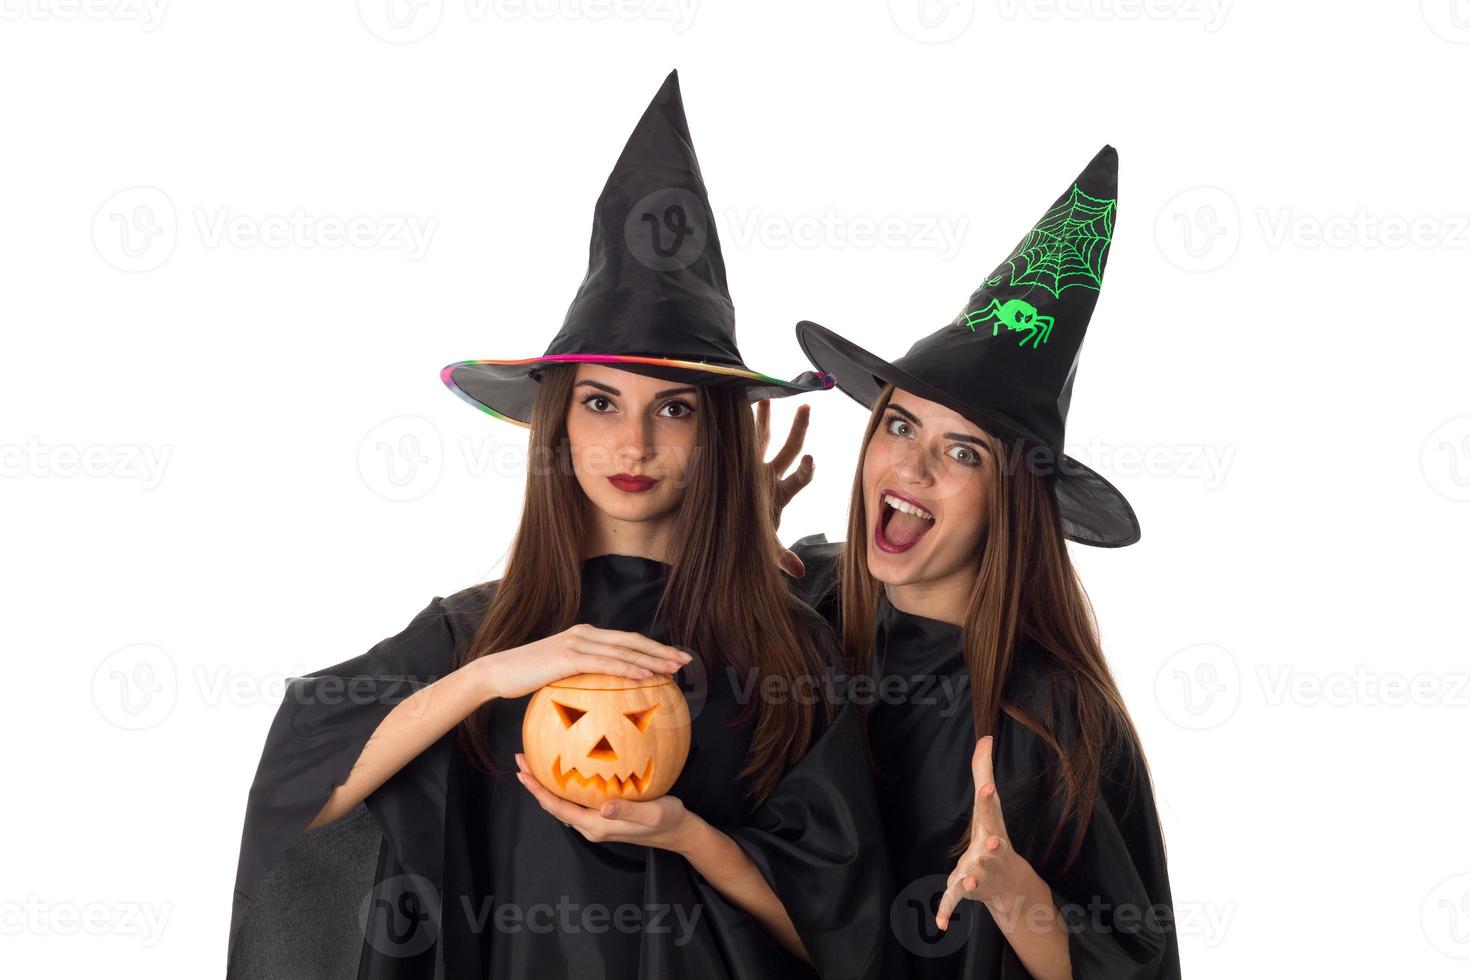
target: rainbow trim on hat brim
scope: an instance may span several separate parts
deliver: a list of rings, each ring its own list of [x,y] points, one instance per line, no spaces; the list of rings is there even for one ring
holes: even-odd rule
[[[441,380],[455,394],[472,406],[494,417],[528,429],[529,424],[495,411],[463,391],[453,380],[452,374],[456,368],[480,364],[515,365],[530,365],[552,363],[629,363],[678,368],[742,378],[773,384],[791,387],[790,381],[747,369],[698,361],[635,355],[562,354],[516,359],[478,359],[452,363],[441,370]],[[831,389],[835,384],[835,378],[827,372],[818,370],[821,382],[820,390]]]

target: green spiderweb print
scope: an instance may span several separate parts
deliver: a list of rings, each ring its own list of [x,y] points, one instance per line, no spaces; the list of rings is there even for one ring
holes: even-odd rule
[[[1074,184],[1070,194],[1037,223],[1008,262],[1011,268],[1010,286],[1038,285],[1057,297],[1069,287],[1079,286],[1096,291],[1100,289],[1104,258],[1112,238],[1116,199],[1095,198],[1083,192]]]

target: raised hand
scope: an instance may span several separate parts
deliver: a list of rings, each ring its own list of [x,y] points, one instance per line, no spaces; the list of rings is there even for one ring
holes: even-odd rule
[[[993,770],[993,737],[988,735],[978,741],[972,757],[972,773],[975,791],[969,846],[959,859],[950,875],[936,915],[936,924],[942,931],[947,928],[954,910],[961,900],[970,899],[987,903],[1017,896],[1028,883],[1025,879],[1035,874],[1028,863],[1012,849],[1005,825]]]
[[[802,456],[800,464],[789,476],[785,474],[801,451],[810,420],[810,405],[799,405],[786,439],[781,448],[771,460],[764,464],[773,512],[773,527],[779,527],[781,513],[790,500],[810,483],[814,474],[814,458],[809,454]],[[759,457],[764,458],[770,439],[770,399],[760,399],[755,404],[757,445]],[[795,577],[804,575],[804,566],[794,552],[782,548],[780,563],[783,570]]]

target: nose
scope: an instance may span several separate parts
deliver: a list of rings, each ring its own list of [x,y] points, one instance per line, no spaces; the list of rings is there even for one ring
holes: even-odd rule
[[[928,455],[917,445],[903,443],[896,448],[893,465],[895,475],[901,483],[912,486],[925,486],[932,480],[932,470]]]
[[[620,454],[631,460],[643,460],[652,456],[655,448],[653,441],[653,419],[644,417],[630,416],[622,427],[620,434]]]

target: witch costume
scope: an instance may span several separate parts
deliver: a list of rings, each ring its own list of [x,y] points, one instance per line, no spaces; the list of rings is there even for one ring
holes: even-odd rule
[[[354,765],[371,733],[403,697],[450,672],[485,616],[499,583],[491,581],[433,600],[400,632],[353,659],[291,682],[270,730],[249,796],[230,933],[230,977],[668,978],[877,977],[881,965],[889,887],[871,778],[857,713],[841,707],[763,802],[751,804],[739,773],[749,757],[752,727],[734,720],[750,694],[718,651],[702,651],[677,675],[693,716],[690,756],[670,794],[739,844],[781,901],[813,963],[809,967],[787,952],[749,912],[727,900],[675,852],[617,842],[593,843],[546,812],[513,777],[528,697],[496,699],[490,709],[494,773],[476,768],[451,732],[417,756],[347,816],[318,830],[304,830]],[[529,419],[541,365],[566,361],[596,362],[700,384],[739,384],[759,398],[830,386],[814,373],[788,383],[747,369],[735,348],[733,314],[711,213],[686,124],[675,74],[670,74],[629,140],[598,202],[588,273],[559,333],[544,356],[520,361],[467,361],[447,366],[441,375],[452,391],[491,414],[523,424]],[[646,557],[606,554],[583,561],[578,621],[669,641],[659,605],[670,566]],[[800,607],[813,647],[840,681],[837,643],[821,616]]]
[[[1066,537],[1083,544],[1113,548],[1137,542],[1140,528],[1131,507],[1116,487],[1062,451],[1065,421],[1083,337],[1096,303],[1110,246],[1117,203],[1117,154],[1106,146],[950,322],[890,363],[808,320],[797,326],[799,341],[813,364],[834,376],[836,386],[870,408],[886,383],[954,410],[997,438],[1015,441],[1056,492]],[[892,976],[924,978],[1022,978],[1028,975],[988,910],[977,901],[960,902],[946,932],[933,924],[938,900],[957,861],[951,847],[967,834],[974,793],[970,758],[975,745],[970,684],[960,626],[899,611],[881,589],[875,615],[876,691],[903,692],[903,696],[874,697],[867,724],[894,881]],[[1162,833],[1140,753],[1132,744],[1110,747],[1079,858],[1067,869],[1047,845],[1064,818],[1043,775],[1056,770],[1057,754],[1029,728],[1002,712],[995,734],[993,766],[1011,843],[1049,885],[1068,932],[1073,977],[1101,980],[1150,980],[1181,975]],[[1070,675],[1036,642],[1024,636],[1015,645],[1002,699],[1045,723],[1069,753],[1078,740],[1075,685]],[[797,587],[840,630],[838,559],[842,545],[813,534],[792,545],[808,570]]]

